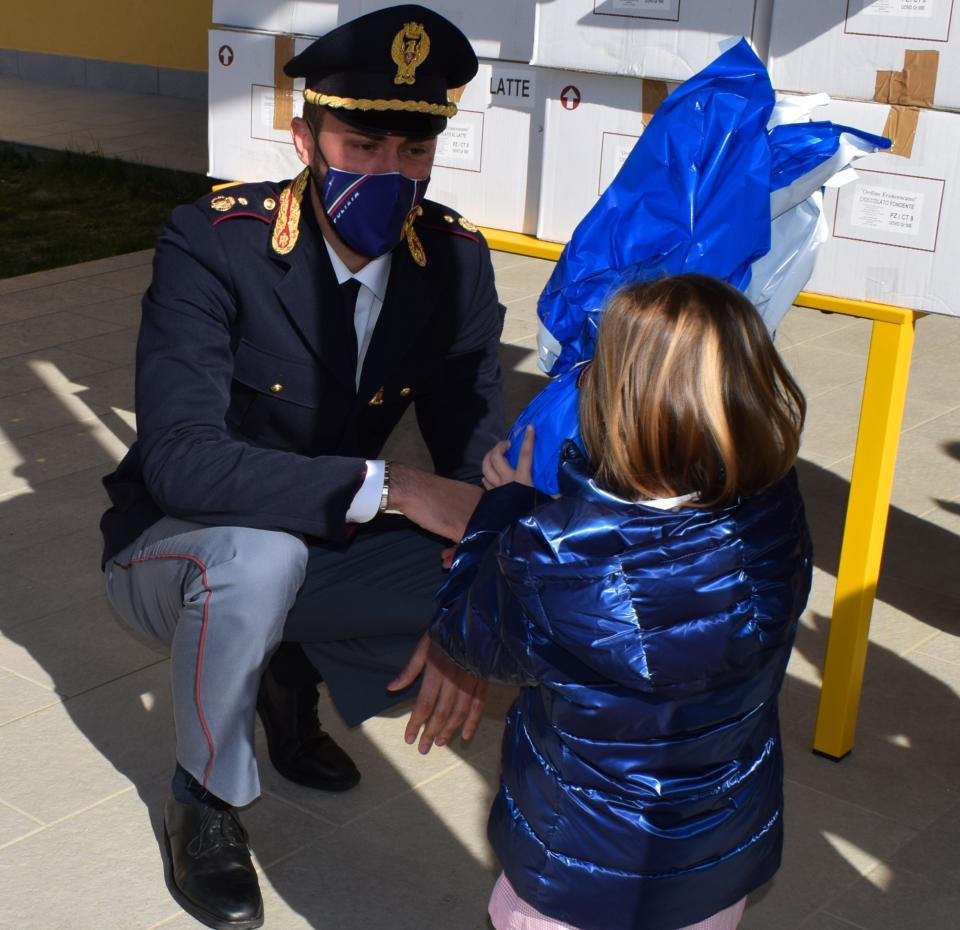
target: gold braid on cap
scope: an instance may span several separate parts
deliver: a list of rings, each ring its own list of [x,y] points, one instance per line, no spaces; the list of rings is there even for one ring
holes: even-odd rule
[[[288,254],[296,245],[299,234],[299,226],[301,211],[301,203],[310,175],[309,168],[305,168],[283,191],[280,196],[280,203],[274,226],[272,238],[272,247],[275,252],[282,255]]]
[[[453,103],[441,104],[424,101],[357,98],[344,97],[324,94],[310,89],[304,89],[303,96],[307,102],[315,105],[354,110],[392,111],[413,112],[452,118],[457,112],[457,105]]]

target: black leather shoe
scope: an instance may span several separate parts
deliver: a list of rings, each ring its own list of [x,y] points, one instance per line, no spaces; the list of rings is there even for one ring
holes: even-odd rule
[[[262,678],[257,700],[257,710],[264,727],[270,759],[277,771],[288,780],[303,786],[326,791],[345,791],[355,786],[360,780],[360,773],[351,759],[320,726],[317,715],[318,693],[315,684],[287,687],[280,683],[268,664]]]
[[[256,872],[252,864],[247,844],[248,836],[233,809],[220,810],[202,803],[183,804],[171,796],[166,803],[164,823],[168,887],[178,904],[195,919],[215,930],[253,930],[264,925],[263,905]]]

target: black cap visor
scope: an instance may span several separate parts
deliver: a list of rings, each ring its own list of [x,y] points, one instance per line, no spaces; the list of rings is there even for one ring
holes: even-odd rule
[[[440,134],[446,127],[447,121],[446,117],[399,111],[381,110],[361,110],[336,107],[328,107],[329,111],[340,120],[358,130],[376,135],[420,137],[432,137]]]

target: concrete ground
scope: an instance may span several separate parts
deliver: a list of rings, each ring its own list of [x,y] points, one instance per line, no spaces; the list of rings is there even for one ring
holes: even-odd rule
[[[0,634],[0,927],[4,930],[179,930],[199,926],[179,910],[165,889],[157,840],[161,806],[174,760],[167,660],[120,629],[102,596],[97,521],[105,503],[99,482],[134,437],[132,365],[141,294],[149,281],[151,253],[147,251],[0,281]],[[745,930],[945,930],[960,927],[960,595],[954,587],[960,565],[960,403],[956,373],[960,320],[941,317],[920,320],[855,749],[840,765],[810,754],[810,744],[871,324],[795,308],[782,325],[778,345],[811,401],[800,466],[817,549],[815,582],[782,699],[786,749],[787,840],[783,867],[773,882],[753,896],[742,925]],[[325,701],[321,718],[364,771],[361,786],[344,796],[328,796],[286,784],[263,759],[264,796],[243,814],[261,874],[269,929],[481,930],[495,866],[484,836],[484,819],[497,776],[499,735],[510,692],[497,692],[476,739],[419,756],[401,741],[404,714],[397,712],[348,731]],[[0,77],[0,139],[57,148],[72,147],[203,172],[205,120],[202,104],[117,93],[39,87]],[[497,253],[497,283],[508,313],[502,351],[511,414],[542,384],[534,359],[536,298],[552,267],[545,262]],[[394,454],[415,459],[423,453],[409,423],[393,443]]]

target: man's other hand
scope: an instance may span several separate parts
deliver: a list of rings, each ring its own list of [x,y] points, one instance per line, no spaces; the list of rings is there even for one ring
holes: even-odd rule
[[[424,634],[407,665],[387,687],[392,691],[401,690],[411,685],[422,671],[423,679],[419,694],[407,724],[404,737],[407,744],[412,745],[419,738],[418,749],[421,754],[427,754],[434,744],[444,746],[462,726],[462,739],[469,740],[475,733],[480,721],[486,697],[487,683],[459,667],[450,659]]]

